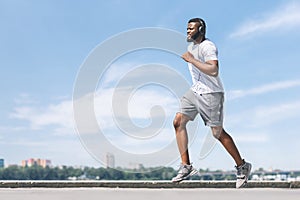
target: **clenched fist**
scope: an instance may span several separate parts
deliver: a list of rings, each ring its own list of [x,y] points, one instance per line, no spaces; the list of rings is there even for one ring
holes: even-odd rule
[[[187,52],[184,53],[181,57],[187,62],[191,62],[194,58],[194,57],[191,53],[187,51]]]

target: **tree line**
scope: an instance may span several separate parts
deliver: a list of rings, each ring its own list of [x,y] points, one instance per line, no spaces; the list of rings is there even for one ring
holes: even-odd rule
[[[96,168],[91,167],[77,168],[64,166],[62,167],[48,167],[44,168],[40,166],[23,167],[19,166],[8,166],[10,167],[0,169],[0,180],[81,180],[87,179],[92,180],[169,180],[177,174],[177,171],[170,167],[145,168],[137,170],[130,170],[119,168],[115,169],[109,168],[102,168],[104,167]]]

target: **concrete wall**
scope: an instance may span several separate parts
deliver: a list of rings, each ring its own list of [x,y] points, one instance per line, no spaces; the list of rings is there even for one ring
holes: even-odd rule
[[[184,181],[180,183],[173,183],[169,181],[0,181],[0,188],[32,188],[36,187],[47,188],[65,188],[88,187],[97,187],[120,188],[235,188],[235,181]],[[245,187],[248,188],[300,188],[300,181],[295,181],[291,182],[285,181],[249,181]]]

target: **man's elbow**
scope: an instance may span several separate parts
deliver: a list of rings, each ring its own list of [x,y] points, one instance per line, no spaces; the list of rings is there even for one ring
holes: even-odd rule
[[[216,77],[218,76],[218,71],[214,72],[213,73],[212,71],[211,76]]]
[[[206,63],[210,65],[210,71],[209,75],[215,77],[217,77],[219,73],[219,68],[218,61],[216,60],[211,60],[213,61],[209,61]]]
[[[214,77],[217,77],[219,72],[218,67],[217,65],[213,71],[212,71],[210,75]]]

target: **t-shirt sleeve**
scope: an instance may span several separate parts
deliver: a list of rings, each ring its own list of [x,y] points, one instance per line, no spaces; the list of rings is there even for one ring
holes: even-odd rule
[[[208,43],[208,45],[207,43],[203,49],[203,54],[205,62],[211,60],[218,60],[218,51],[216,47],[213,43]]]

